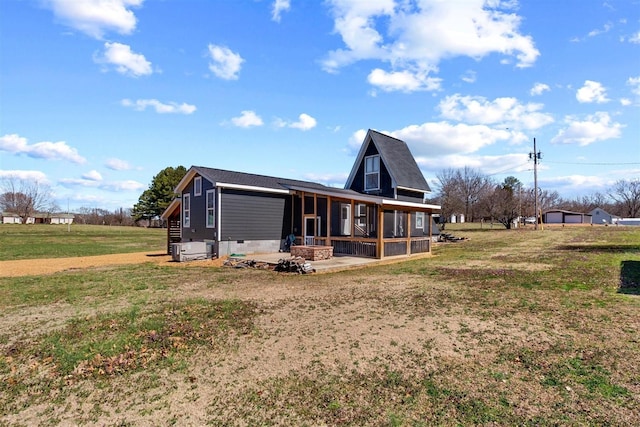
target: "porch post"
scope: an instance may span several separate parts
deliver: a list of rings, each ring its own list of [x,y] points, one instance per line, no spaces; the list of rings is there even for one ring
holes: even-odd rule
[[[330,246],[334,246],[332,245],[331,234],[331,221],[332,201],[331,196],[327,196],[327,245]]]
[[[407,211],[408,215],[407,216],[407,247],[406,254],[409,255],[411,254],[411,229],[412,225],[411,218],[412,218],[411,211]]]
[[[350,221],[351,228],[350,233],[350,237],[353,238],[355,233],[354,234],[355,228],[355,204],[353,199],[351,199],[350,206],[351,204],[350,213],[351,216]]]
[[[378,225],[379,223],[378,229],[376,257],[381,260],[384,256],[383,236],[384,230],[384,210],[382,205],[378,205]]]

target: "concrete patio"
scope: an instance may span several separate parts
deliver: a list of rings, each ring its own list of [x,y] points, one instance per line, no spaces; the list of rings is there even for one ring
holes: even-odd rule
[[[411,260],[431,257],[433,255],[421,253],[421,254],[387,257],[381,260],[373,258],[346,256],[337,254],[329,259],[313,261],[306,261],[315,269],[316,273],[323,273],[340,271],[361,268],[368,266],[396,263]],[[291,258],[291,254],[287,252],[275,253],[248,254],[243,256],[229,257],[238,259],[251,260],[258,262],[263,262],[275,265],[281,260]]]

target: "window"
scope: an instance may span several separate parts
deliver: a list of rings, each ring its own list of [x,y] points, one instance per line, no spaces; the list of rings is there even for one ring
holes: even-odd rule
[[[369,156],[365,158],[365,191],[370,190],[376,190],[380,188],[380,155],[375,155],[373,156]]]
[[[416,212],[415,217],[416,215],[416,226],[415,224],[416,229],[424,229],[424,212]]]
[[[215,189],[210,189],[212,190],[207,190],[206,195],[206,228],[215,228]]]
[[[351,236],[351,205],[346,203],[341,203],[340,206],[341,213],[340,218],[340,235]]]
[[[194,196],[200,196],[202,193],[202,179],[201,177],[197,177],[195,178],[194,179]]]
[[[190,194],[186,193],[187,194],[183,194],[182,198],[183,212],[183,227],[186,228],[190,227]]]
[[[365,204],[357,204],[356,207],[356,225],[360,227],[366,227],[367,221],[367,205]]]

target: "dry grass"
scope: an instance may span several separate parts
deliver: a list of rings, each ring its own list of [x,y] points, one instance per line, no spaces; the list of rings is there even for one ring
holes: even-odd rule
[[[467,241],[439,246],[432,258],[339,273],[297,276],[254,270],[202,267],[179,269],[151,264],[90,269],[36,277],[0,279],[0,335],[0,424],[13,425],[442,425],[640,425],[640,331],[638,266],[640,262],[640,230],[597,227],[547,230],[543,232],[468,230],[454,232],[471,238]]]

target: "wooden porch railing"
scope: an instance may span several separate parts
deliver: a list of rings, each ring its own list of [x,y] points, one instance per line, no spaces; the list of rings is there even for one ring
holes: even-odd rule
[[[377,253],[377,240],[369,238],[314,237],[308,237],[307,244],[319,245],[324,246],[330,241],[334,254],[348,255],[375,258]],[[431,248],[431,242],[429,238],[420,237],[422,238],[412,238],[409,246],[406,238],[384,239],[383,243],[384,247],[384,256],[392,256],[423,253],[428,253]],[[296,239],[300,243],[302,239]]]

